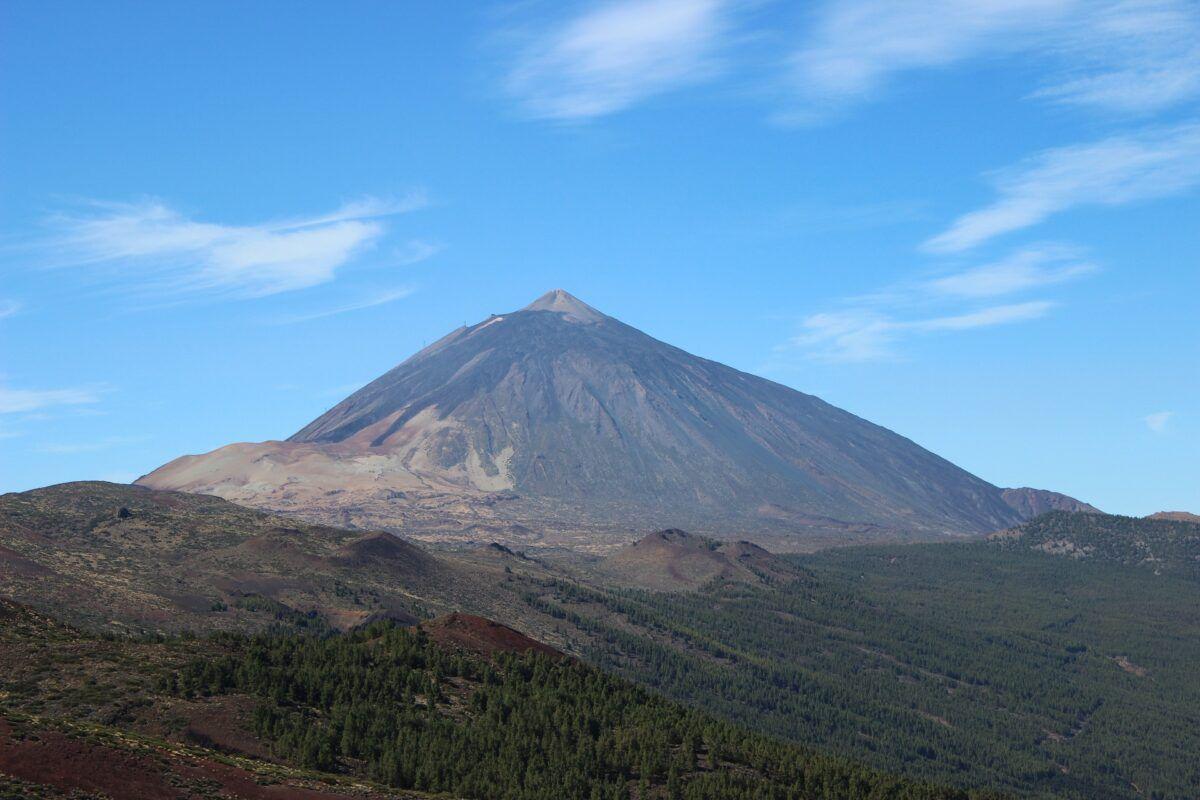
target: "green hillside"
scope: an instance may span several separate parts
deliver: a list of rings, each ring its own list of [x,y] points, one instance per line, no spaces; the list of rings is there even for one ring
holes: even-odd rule
[[[777,587],[718,582],[692,594],[602,590],[559,581],[525,592],[524,601],[544,612],[558,614],[594,637],[584,648],[587,659],[679,699],[755,728],[871,763],[878,767],[965,786],[987,786],[1027,795],[1085,798],[1200,797],[1200,685],[1194,665],[1200,660],[1200,586],[1190,580],[1118,564],[1058,558],[1036,551],[979,544],[904,546],[834,550],[793,559],[805,577]]]
[[[96,639],[12,603],[0,605],[0,773],[26,780],[40,772],[18,756],[65,730],[95,750],[155,752],[159,766],[172,755],[217,766],[233,764],[269,785],[315,779],[331,791],[351,778],[373,797],[387,796],[388,787],[487,800],[583,798],[797,798],[962,799],[975,795],[894,777],[758,735],[668,701],[576,661],[538,653],[493,653],[491,659],[432,641],[426,634],[383,621],[351,633],[325,636],[216,634],[208,638]],[[73,786],[83,773],[60,764],[51,786]],[[176,765],[170,784],[186,783],[191,773]],[[42,748],[39,767],[53,767],[54,751]]]
[[[1200,522],[1168,518],[1138,518],[1104,514],[1055,511],[1040,516],[1014,529],[993,535],[989,540],[1003,548],[1033,550],[1080,560],[1108,562],[1142,567],[1158,574],[1168,573],[1200,578]]]

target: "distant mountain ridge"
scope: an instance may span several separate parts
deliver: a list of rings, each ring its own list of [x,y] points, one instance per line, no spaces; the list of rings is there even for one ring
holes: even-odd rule
[[[1168,520],[1184,522],[1200,523],[1200,515],[1189,512],[1181,511],[1161,511],[1149,515],[1144,519],[1157,520]]]
[[[1100,513],[1100,510],[1089,504],[1057,492],[1026,487],[1004,489],[1001,493],[1002,499],[1024,518],[1030,519],[1050,511],[1060,511]]]
[[[993,534],[989,540],[1003,547],[1028,549],[1079,560],[1116,563],[1153,569],[1157,574],[1170,573],[1200,578],[1200,521],[1157,516],[1142,518],[1087,512],[1051,511],[1010,530]]]
[[[738,531],[778,545],[816,537],[842,542],[887,537],[982,533],[1012,526],[1026,516],[996,488],[905,438],[804,393],[682,351],[615,320],[559,289],[523,309],[456,330],[360,389],[283,442],[231,445],[204,455],[179,458],[138,481],[151,487],[217,494],[233,501],[343,526],[383,527],[421,538],[504,540],[517,545],[544,544],[605,548],[630,538],[630,532],[676,527],[722,536]],[[526,532],[488,534],[517,526]]]

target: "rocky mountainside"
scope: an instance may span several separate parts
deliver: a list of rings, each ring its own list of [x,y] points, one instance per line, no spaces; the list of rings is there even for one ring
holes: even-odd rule
[[[464,609],[528,622],[537,628],[536,614],[520,613],[520,604],[496,586],[514,570],[537,571],[539,564],[512,559],[514,567],[498,561],[430,553],[389,533],[344,530],[280,517],[242,507],[218,498],[99,482],[79,482],[0,496],[0,595],[40,608],[91,628],[119,631],[255,630],[273,626],[309,630],[344,629],[382,618],[412,623],[429,615]]]
[[[1057,492],[1026,487],[1004,489],[1001,494],[1004,501],[1024,518],[1029,519],[1051,511],[1084,512],[1100,513],[1100,510],[1089,504]]]
[[[183,457],[140,479],[142,485],[218,495],[242,503],[345,526],[387,527],[417,538],[498,539],[521,545],[550,543],[602,549],[630,540],[647,529],[679,527],[720,536],[752,536],[778,550],[821,538],[840,542],[888,537],[981,533],[1009,527],[1025,516],[994,487],[903,437],[808,395],[664,344],[557,289],[519,311],[456,330],[351,395],[285,441],[231,445],[204,455]]]

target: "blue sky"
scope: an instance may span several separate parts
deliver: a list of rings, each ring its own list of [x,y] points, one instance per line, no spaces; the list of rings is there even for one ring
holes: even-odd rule
[[[657,0],[598,3],[107,3],[16,0],[0,9],[0,491],[84,478],[129,480],[175,457],[237,441],[285,438],[349,392],[456,326],[521,306],[557,286],[669,343],[807,391],[903,434],[994,483],[1056,488],[1119,514],[1200,508],[1200,45],[1200,5],[1182,0],[846,0],[811,3]]]

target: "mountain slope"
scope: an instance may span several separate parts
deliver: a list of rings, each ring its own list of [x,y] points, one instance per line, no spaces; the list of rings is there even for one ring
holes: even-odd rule
[[[1003,489],[1001,495],[1002,499],[1023,518],[1029,519],[1051,511],[1084,512],[1100,513],[1099,509],[1089,504],[1057,492],[1026,487]]]
[[[524,309],[456,330],[351,395],[284,442],[232,445],[205,455],[180,458],[139,480],[151,487],[213,493],[239,502],[340,524],[402,528],[411,536],[437,529],[452,537],[472,525],[525,524],[534,530],[518,544],[538,543],[545,532],[680,527],[703,532],[866,538],[899,534],[980,533],[1008,527],[1023,518],[993,486],[904,438],[801,392],[684,352],[603,314],[562,291],[554,291]]]
[[[534,603],[542,610],[576,619],[601,634],[598,644],[581,648],[584,659],[635,679],[665,694],[774,735],[802,741],[883,767],[965,786],[987,786],[1028,798],[1195,798],[1200,779],[1200,684],[1194,674],[1200,651],[1200,582],[1098,559],[1067,559],[1024,548],[1006,549],[982,539],[962,542],[839,548],[783,557],[797,567],[798,579],[771,585],[717,581],[688,592],[661,593],[618,591],[599,580],[586,587],[558,584],[539,587]]]
[[[988,538],[994,544],[1011,549],[1027,549],[1070,558],[1138,566],[1153,569],[1157,575],[1165,572],[1200,578],[1200,522],[1157,516],[1140,518],[1094,513],[1072,513],[1054,510],[1012,529],[994,534]]]
[[[221,499],[100,482],[79,482],[0,496],[0,595],[67,617],[72,623],[111,630],[253,630],[276,626],[306,629],[348,628],[380,617],[412,622],[430,614],[467,608],[477,612],[510,617],[513,602],[495,588],[504,575],[502,565],[474,564],[426,551],[389,533],[344,530],[286,519],[242,507]]]

